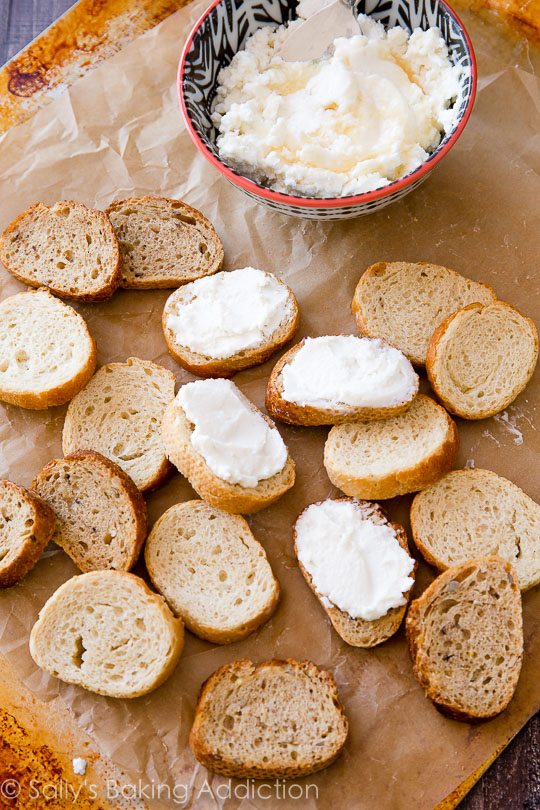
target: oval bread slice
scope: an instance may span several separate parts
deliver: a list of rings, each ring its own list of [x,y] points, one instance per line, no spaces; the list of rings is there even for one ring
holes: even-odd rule
[[[497,555],[511,563],[517,572],[520,588],[526,590],[540,583],[540,506],[513,483],[491,471],[476,468],[453,471],[415,497],[411,509],[411,524],[414,541],[426,560],[440,570],[482,556]]]
[[[270,618],[277,605],[279,597],[279,585],[273,573],[264,550],[254,537],[247,523],[242,517],[226,513],[199,500],[173,505],[159,519],[153,527],[145,546],[145,561],[153,586],[164,596],[174,613],[182,618],[188,629],[203,639],[220,644],[226,644],[243,639]]]
[[[347,613],[331,603],[327,598],[322,598],[314,586],[311,576],[298,557],[296,529],[296,523],[293,532],[293,538],[295,551],[300,569],[307,583],[319,601],[330,619],[335,630],[347,644],[356,647],[369,648],[382,643],[396,633],[401,625],[407,609],[407,605],[413,586],[404,595],[407,601],[403,606],[390,609],[385,615],[378,619],[370,621],[359,618],[353,618]],[[364,514],[366,519],[378,525],[387,525],[394,530],[396,538],[402,548],[409,554],[407,536],[405,530],[402,526],[396,523],[390,523],[379,505],[375,503],[353,499],[336,499],[343,501],[351,500]],[[416,563],[410,576],[414,579]]]
[[[172,314],[182,318],[182,307],[197,295],[197,280],[175,291],[168,299],[163,310],[162,327],[169,352],[176,362],[192,373],[202,377],[230,377],[241,370],[261,364],[291,340],[298,326],[299,318],[299,309],[295,296],[287,286],[277,279],[288,292],[288,305],[284,310],[283,319],[279,326],[265,341],[254,347],[243,350],[224,358],[213,358],[191,350],[188,346],[181,345],[169,323],[169,318]],[[266,276],[273,276],[269,272]],[[223,274],[218,274],[217,278]]]
[[[125,363],[111,363],[100,368],[88,384],[70,404],[66,416],[63,432],[63,451],[66,456],[80,449],[92,449],[107,457],[127,473],[141,491],[147,491],[159,487],[173,470],[166,457],[161,434],[161,423],[165,409],[174,396],[175,377],[170,371],[149,361],[130,357]]]
[[[286,352],[276,364],[270,375],[266,393],[266,409],[273,418],[292,425],[307,426],[333,425],[354,422],[360,419],[365,420],[380,420],[402,413],[408,409],[418,391],[418,377],[414,373],[408,361],[403,357],[404,361],[410,369],[412,382],[408,395],[398,404],[391,403],[382,407],[372,407],[344,405],[336,402],[334,407],[322,407],[310,405],[303,405],[287,400],[283,396],[284,388],[282,374],[284,367],[292,361],[294,357],[302,348],[306,341],[305,338]],[[373,343],[385,345],[382,341],[374,340]]]
[[[48,503],[57,515],[56,528],[52,539],[70,556],[75,564],[84,572],[103,569],[128,570],[133,567],[140,553],[147,531],[147,513],[144,498],[131,479],[115,464],[98,453],[86,450],[71,454],[62,459],[53,460],[39,472],[32,484],[32,488]]]
[[[106,214],[74,201],[60,201],[49,207],[40,201],[21,214],[6,228],[0,240],[0,259],[8,271],[23,282],[33,287],[46,287],[59,297],[88,302],[104,300],[110,297],[117,288],[120,280],[121,258],[119,246],[111,224]]]
[[[0,400],[23,408],[39,410],[66,403],[81,390],[93,374],[96,363],[96,347],[83,318],[71,307],[53,296],[46,290],[28,290],[12,296],[0,302]]]
[[[48,504],[35,494],[7,480],[0,480],[0,588],[10,587],[23,578],[34,566],[53,535],[56,522],[56,516]]]
[[[458,434],[456,425],[443,408],[427,396],[419,394],[405,413],[383,421],[373,422],[360,422],[335,426],[331,429],[324,448],[324,465],[331,482],[350,497],[371,500],[387,499],[423,489],[436,481],[453,466],[458,447]]]
[[[453,312],[471,303],[477,302],[488,305],[496,301],[496,295],[491,287],[471,280],[448,268],[425,262],[414,263],[404,262],[380,262],[369,267],[361,277],[355,291],[352,304],[352,311],[356,318],[358,329],[363,335],[382,338],[400,350],[416,365],[425,365],[429,341],[434,330]]]
[[[202,686],[189,742],[193,752],[199,761],[212,772],[240,778],[291,778],[303,776],[325,768],[335,760],[344,746],[348,732],[348,722],[340,702],[333,676],[307,661],[275,660],[255,664],[246,658],[221,666]]]
[[[175,399],[168,405],[163,419],[162,432],[165,449],[168,458],[187,479],[199,496],[213,506],[234,514],[252,514],[272,504],[294,485],[295,477],[295,464],[288,453],[284,468],[269,478],[262,480],[254,487],[245,487],[239,484],[232,484],[218,477],[210,468],[201,454],[196,451],[191,441],[194,426],[187,418],[179,402]],[[251,403],[253,409],[259,413],[272,428],[275,424]]]
[[[95,571],[73,577],[59,587],[42,608],[30,636],[30,654],[38,666],[61,680],[103,695],[119,698],[134,698],[148,693],[165,681],[173,671],[183,648],[183,624],[170,611],[162,597],[152,592],[140,578],[128,573],[116,571]]]
[[[509,563],[496,556],[487,556],[454,566],[438,577],[419,598],[412,602],[407,617],[406,626],[414,673],[428,696],[440,710],[457,720],[472,721],[489,719],[504,710],[513,696],[519,677],[523,652],[522,607],[516,571]]]
[[[201,212],[181,201],[157,196],[147,196],[140,198],[128,198],[113,202],[106,211],[111,221],[119,241],[122,255],[121,287],[133,289],[170,288],[219,271],[223,261],[223,246],[213,226]]]
[[[538,356],[538,334],[533,321],[505,302],[498,301],[490,305],[472,304],[456,312],[445,320],[433,334],[428,348],[426,368],[431,385],[437,396],[450,412],[465,419],[478,420],[494,415],[505,409],[525,387],[533,374]]]

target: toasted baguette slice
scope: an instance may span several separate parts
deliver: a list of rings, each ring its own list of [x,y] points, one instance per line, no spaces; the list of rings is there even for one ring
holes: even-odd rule
[[[257,512],[273,503],[295,484],[295,465],[289,453],[282,469],[267,479],[260,480],[256,486],[244,486],[227,482],[214,473],[210,468],[202,455],[194,448],[191,439],[195,427],[187,418],[177,398],[168,405],[163,419],[162,432],[165,449],[168,458],[188,480],[199,496],[215,507],[234,514],[249,514]],[[275,428],[275,424],[250,402],[252,409],[262,416],[270,427]]]
[[[540,506],[513,483],[491,471],[477,468],[453,471],[415,497],[411,509],[411,524],[414,541],[426,560],[441,571],[453,566],[481,556],[497,555],[511,563],[515,568],[521,590],[526,590],[540,583]]]
[[[339,700],[336,685],[332,675],[308,661],[272,660],[256,664],[245,658],[220,667],[202,686],[189,742],[196,758],[212,772],[240,778],[291,778],[303,776],[325,768],[335,760],[343,748],[348,734],[348,722]]]
[[[121,287],[134,289],[171,288],[216,272],[220,269],[223,261],[223,246],[213,226],[201,212],[181,201],[157,196],[147,196],[140,198],[129,198],[113,202],[106,210],[120,243],[122,259]]]
[[[73,308],[57,299],[45,290],[31,290],[11,296],[0,303],[0,400],[29,409],[39,410],[66,403],[81,390],[93,374],[96,363],[96,347],[84,320]]]
[[[491,287],[471,280],[448,268],[425,262],[414,263],[404,262],[380,262],[368,268],[358,282],[352,302],[352,311],[356,318],[359,331],[364,335],[382,338],[400,350],[417,366],[425,365],[429,341],[434,330],[453,312],[475,302],[488,305],[496,301],[496,295]]]
[[[293,531],[294,546],[300,569],[306,581],[329,617],[335,630],[347,644],[356,647],[369,648],[382,643],[396,633],[400,626],[407,610],[407,605],[414,582],[415,562],[409,576],[413,581],[410,587],[403,595],[406,604],[389,609],[386,614],[377,619],[371,620],[365,620],[361,618],[354,618],[331,602],[327,597],[320,594],[314,585],[312,577],[303,564],[299,556],[297,528],[298,522],[306,510],[298,518]],[[337,499],[337,502],[352,503],[360,512],[365,520],[377,525],[387,526],[393,530],[396,539],[405,552],[409,553],[406,531],[402,526],[396,523],[390,523],[379,505],[375,503],[353,499]]]
[[[336,401],[330,405],[299,404],[285,398],[283,374],[285,368],[293,362],[295,357],[309,341],[325,340],[329,335],[321,338],[304,339],[286,352],[276,364],[270,376],[266,393],[266,408],[273,418],[289,424],[310,426],[342,424],[363,420],[381,420],[405,412],[411,404],[418,391],[419,380],[408,360],[399,352],[404,365],[404,378],[402,382],[403,394],[399,402],[390,399],[386,404],[375,407],[361,406],[353,406]],[[343,335],[335,337],[368,343],[382,351],[389,351],[397,355],[397,351],[382,341]],[[377,384],[375,379],[370,382],[371,391],[376,390]]]
[[[496,556],[487,556],[454,566],[438,577],[419,598],[412,602],[407,616],[406,627],[415,676],[438,708],[455,719],[469,721],[490,719],[504,710],[513,696],[520,673],[523,650],[522,607],[516,571],[509,563]]]
[[[152,592],[142,579],[129,573],[109,570],[91,572],[73,577],[58,588],[44,605],[30,635],[30,653],[36,664],[59,679],[100,694],[118,698],[134,698],[148,693],[165,681],[173,671],[183,648],[183,622],[174,617],[162,597]]]
[[[298,326],[299,310],[294,294],[285,284],[271,274],[255,271],[268,278],[277,288],[281,287],[286,298],[284,304],[280,304],[281,319],[278,325],[268,334],[263,332],[260,340],[257,344],[223,356],[204,354],[189,347],[178,335],[178,330],[174,325],[174,320],[181,322],[184,314],[199,296],[207,295],[215,289],[228,296],[237,292],[227,288],[226,283],[237,274],[254,268],[245,268],[241,270],[217,273],[210,278],[199,279],[176,290],[168,299],[163,310],[162,327],[169,352],[176,362],[192,373],[204,377],[230,377],[241,370],[264,363],[273,354],[285,345],[293,336]],[[225,329],[236,314],[227,310],[227,297],[221,303],[221,315],[225,317],[226,323],[216,321],[215,326]],[[244,296],[240,301],[249,313],[251,305],[258,302]],[[249,329],[253,331],[253,323]]]
[[[10,273],[31,287],[46,287],[55,294],[63,298],[88,302],[104,300],[113,295],[120,281],[121,259],[119,244],[107,215],[75,201],[61,201],[51,206],[38,202],[17,217],[7,228],[0,239],[0,259]]]
[[[147,533],[147,513],[144,498],[131,479],[115,464],[95,451],[83,450],[53,461],[40,471],[31,486],[51,507],[58,516],[53,539],[72,559],[82,572],[104,569],[130,570],[137,560]]]
[[[203,639],[220,644],[226,644],[243,639],[270,618],[277,605],[279,597],[279,585],[273,573],[263,548],[255,539],[246,521],[241,516],[229,514],[198,500],[173,505],[161,516],[152,529],[145,546],[145,559],[148,572],[155,588],[164,596],[175,615],[182,618],[188,629]]]
[[[443,408],[428,396],[418,395],[406,413],[378,422],[357,422],[352,424],[335,426],[331,429],[324,448],[324,465],[331,481],[348,496],[370,500],[386,499],[423,489],[436,481],[453,466],[458,447],[458,432],[455,424]]]
[[[48,504],[35,494],[7,480],[0,480],[0,588],[10,587],[23,578],[34,566],[53,535],[56,521],[56,516]]]
[[[175,377],[170,371],[149,361],[131,358],[123,363],[111,363],[100,368],[85,388],[69,405],[63,431],[63,453],[67,455],[79,449],[93,449],[111,460],[127,473],[141,491],[145,492],[160,486],[168,477],[172,469],[166,457],[161,436],[161,423],[165,409],[174,396]]]
[[[456,312],[444,321],[434,332],[428,348],[426,368],[430,382],[437,396],[450,412],[465,419],[478,420],[494,415],[506,408],[526,386],[534,371],[538,356],[538,333],[532,320],[524,316],[506,302],[498,301],[491,305],[472,304]]]

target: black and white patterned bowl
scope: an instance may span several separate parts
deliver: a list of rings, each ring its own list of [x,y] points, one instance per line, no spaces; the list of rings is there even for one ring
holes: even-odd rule
[[[470,38],[457,15],[443,0],[356,0],[357,12],[368,14],[388,28],[398,25],[406,29],[438,27],[447,44],[451,61],[463,67],[463,89],[459,111],[453,130],[447,134],[436,149],[422,165],[404,177],[379,189],[354,196],[335,198],[314,198],[280,193],[241,175],[221,160],[216,147],[217,132],[211,119],[219,71],[230,63],[236,52],[242,49],[247,38],[262,26],[276,26],[296,18],[297,0],[214,0],[195,25],[183,49],[178,71],[178,94],[183,117],[192,139],[205,158],[233,184],[254,199],[288,215],[314,219],[343,219],[369,213],[403,197],[419,185],[454,145],[464,129],[472,110],[476,89],[476,63]]]

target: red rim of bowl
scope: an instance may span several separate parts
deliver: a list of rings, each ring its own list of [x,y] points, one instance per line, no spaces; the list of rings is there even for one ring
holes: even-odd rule
[[[411,185],[431,171],[435,166],[449,151],[461,135],[470,117],[475,100],[477,84],[477,66],[474,50],[468,32],[456,12],[443,0],[439,0],[440,4],[461,28],[470,56],[471,88],[467,105],[457,128],[445,144],[430,158],[415,170],[402,178],[378,189],[353,196],[347,196],[336,198],[317,198],[288,195],[263,187],[245,177],[238,174],[221,162],[206,146],[196,131],[192,123],[186,106],[183,89],[186,58],[194,38],[205,19],[224,0],[214,0],[195,24],[184,46],[179,63],[177,82],[177,89],[181,112],[189,134],[195,145],[211,164],[233,184],[254,195],[277,203],[308,208],[326,208],[349,207],[380,199]]]

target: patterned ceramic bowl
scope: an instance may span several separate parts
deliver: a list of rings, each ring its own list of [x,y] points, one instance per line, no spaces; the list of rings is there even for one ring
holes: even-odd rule
[[[194,27],[185,45],[179,65],[178,90],[181,109],[189,132],[197,148],[231,183],[259,202],[288,215],[314,219],[343,219],[369,213],[405,196],[422,182],[456,142],[465,127],[472,110],[476,89],[476,64],[471,41],[463,25],[453,10],[442,0],[356,0],[357,12],[367,14],[388,27],[399,25],[406,29],[439,27],[448,46],[451,61],[463,67],[463,89],[460,107],[453,130],[447,134],[436,149],[422,165],[404,177],[379,189],[357,195],[337,198],[314,198],[281,193],[242,176],[220,159],[216,146],[217,132],[211,121],[211,113],[216,91],[218,73],[243,46],[247,38],[257,29],[266,25],[276,26],[296,17],[297,0],[214,0]]]

